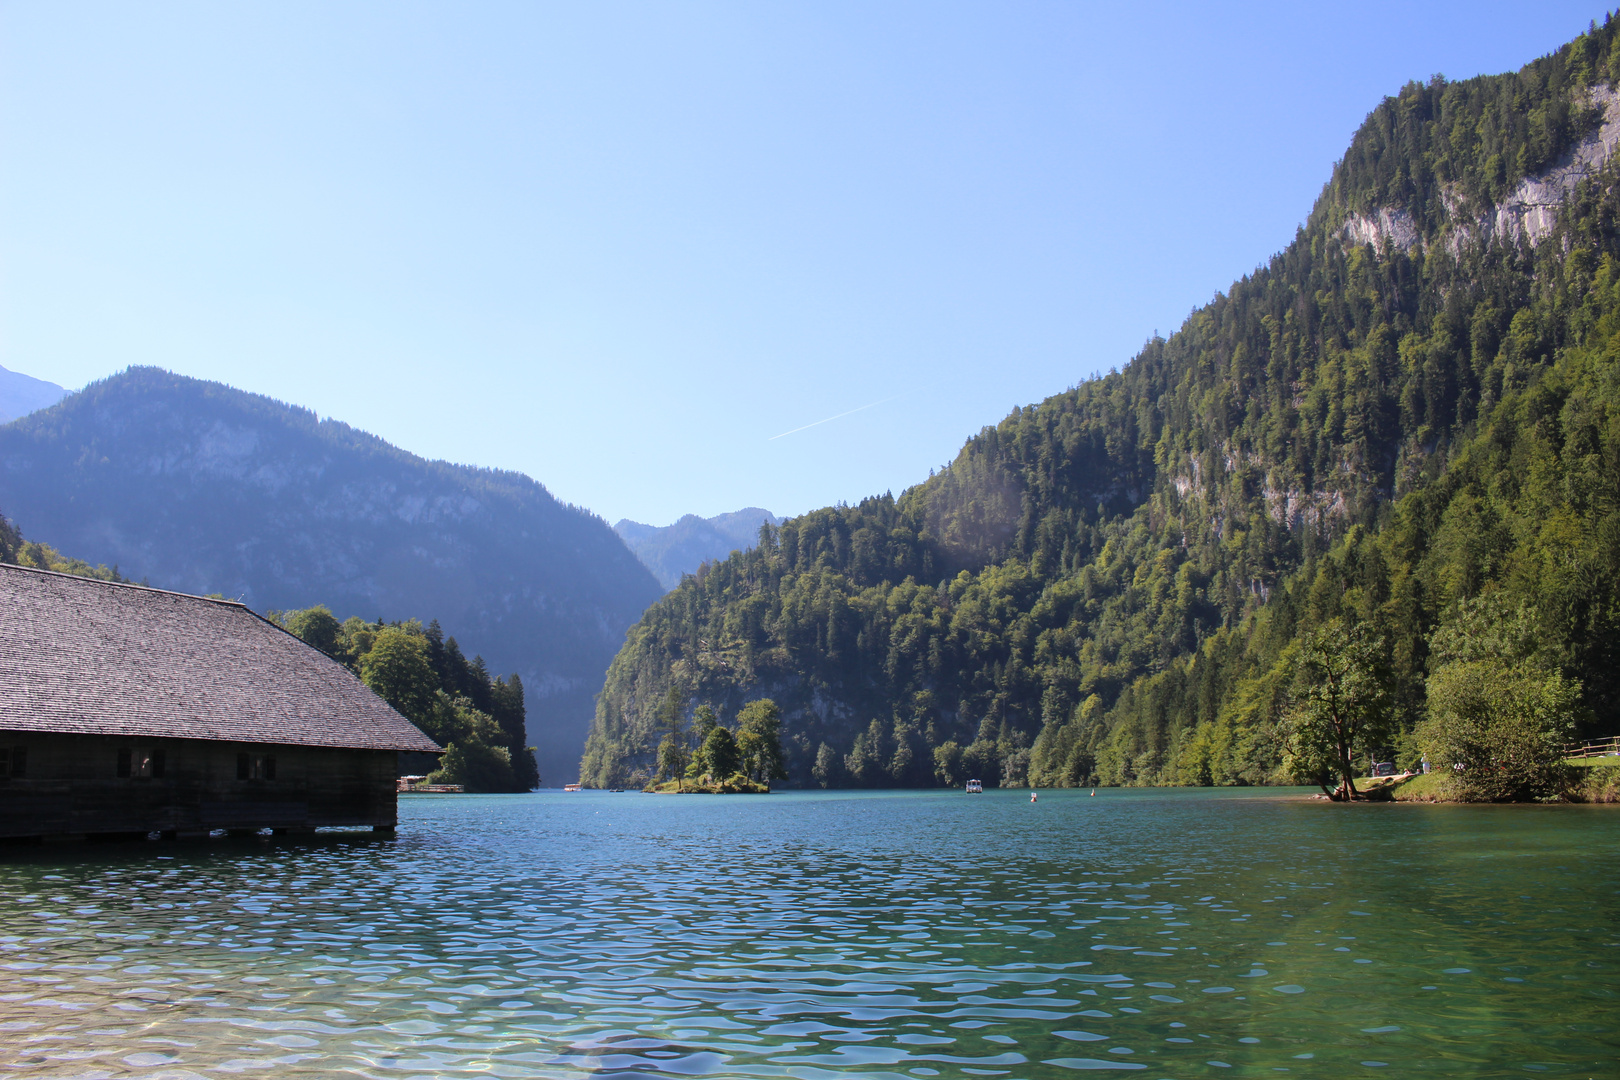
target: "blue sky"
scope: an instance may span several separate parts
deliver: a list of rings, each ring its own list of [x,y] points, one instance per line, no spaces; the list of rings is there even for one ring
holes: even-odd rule
[[[965,437],[1009,411],[1115,366],[1289,241],[1363,116],[1408,79],[1508,71],[1572,38],[1604,10],[1587,3],[1138,4],[944,3],[74,3],[0,2],[0,365],[75,388],[132,364],[154,364],[309,406],[426,456],[526,472],[572,503],[654,524],[756,504],[786,514],[910,485],[953,456]]]

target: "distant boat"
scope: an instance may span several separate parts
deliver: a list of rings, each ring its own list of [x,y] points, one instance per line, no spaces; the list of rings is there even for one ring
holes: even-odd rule
[[[981,781],[976,779],[971,779],[966,782],[965,791],[970,794],[979,793],[983,793],[983,786]]]
[[[565,784],[564,789],[565,792],[578,792],[582,790],[582,785],[579,783],[574,783],[570,784]]]

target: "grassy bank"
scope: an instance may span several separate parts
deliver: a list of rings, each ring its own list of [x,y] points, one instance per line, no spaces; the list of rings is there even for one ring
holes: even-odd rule
[[[1590,758],[1571,761],[1577,772],[1576,794],[1571,801],[1611,803],[1620,802],[1620,758]]]
[[[1583,803],[1620,803],[1620,759],[1594,759],[1575,759],[1568,762],[1571,767],[1571,781],[1563,796],[1564,801]],[[1417,802],[1462,802],[1453,791],[1450,778],[1438,773],[1425,775],[1415,775],[1393,786],[1393,797],[1396,801]]]

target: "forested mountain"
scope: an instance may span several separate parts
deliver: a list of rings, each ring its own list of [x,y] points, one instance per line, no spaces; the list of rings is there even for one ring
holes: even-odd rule
[[[472,653],[481,654],[492,675],[520,674],[527,698],[529,730],[546,783],[572,779],[603,672],[629,626],[662,590],[601,518],[560,503],[529,477],[423,460],[343,424],[267,398],[149,368],[135,368],[92,385],[50,408],[0,428],[0,504],[26,535],[161,587],[240,598],[259,611],[329,605],[338,616],[391,621],[434,617]]]
[[[66,396],[67,391],[55,384],[0,367],[0,425],[34,411],[51,406]]]
[[[657,527],[622,519],[613,527],[636,555],[654,574],[667,590],[678,585],[683,574],[694,573],[706,562],[723,559],[736,550],[745,550],[756,543],[761,524],[780,524],[772,512],[753,507],[704,519],[692,514],[686,515],[670,526]]]
[[[1580,686],[1587,727],[1603,734],[1620,729],[1620,165],[1617,25],[1608,23],[1515,73],[1456,82],[1410,83],[1371,111],[1292,244],[1121,368],[1013,414],[969,440],[951,466],[903,493],[815,511],[763,532],[761,544],[686,580],[642,617],[609,671],[581,769],[588,782],[619,785],[652,768],[664,702],[713,703],[725,717],[763,695],[783,707],[791,775],[803,784],[953,784],[970,775],[1005,783],[1265,783],[1287,777],[1279,730],[1300,639],[1328,623],[1357,628],[1380,647],[1400,731],[1424,717],[1432,635],[1456,621],[1465,600],[1486,595],[1532,624],[1543,655]]]

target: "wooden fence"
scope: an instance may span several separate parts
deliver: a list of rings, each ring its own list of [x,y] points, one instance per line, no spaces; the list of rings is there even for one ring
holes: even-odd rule
[[[1566,758],[1589,758],[1615,756],[1620,756],[1620,736],[1614,736],[1606,739],[1596,740],[1588,740],[1583,743],[1566,746]]]

